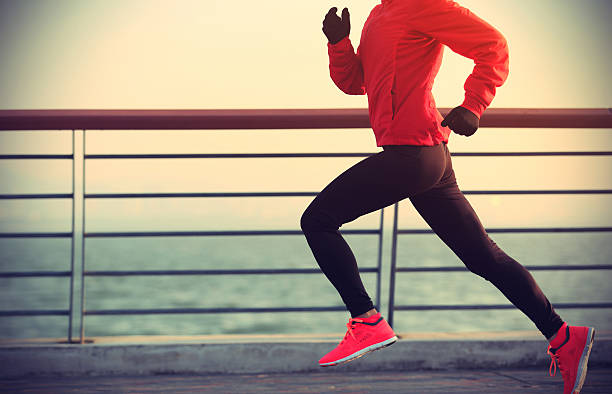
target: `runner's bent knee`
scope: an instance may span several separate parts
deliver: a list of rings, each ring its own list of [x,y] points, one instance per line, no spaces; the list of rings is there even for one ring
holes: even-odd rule
[[[315,207],[312,203],[303,213],[300,222],[301,228],[304,233],[320,231],[333,231],[338,230],[341,225],[329,215],[319,208]]]

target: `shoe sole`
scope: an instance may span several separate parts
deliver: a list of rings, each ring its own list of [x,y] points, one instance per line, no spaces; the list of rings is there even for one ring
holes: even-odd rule
[[[594,328],[590,327],[588,333],[586,343],[581,356],[578,368],[577,375],[580,377],[576,381],[571,393],[574,394],[579,394],[580,391],[584,383],[586,376],[588,359],[591,351],[594,338],[595,332]]]
[[[341,359],[335,361],[322,364],[318,364],[322,367],[333,366],[346,363],[352,361],[365,355],[370,352],[371,352],[390,346],[398,340],[397,336],[393,336],[393,337],[386,340],[382,342],[369,346]]]

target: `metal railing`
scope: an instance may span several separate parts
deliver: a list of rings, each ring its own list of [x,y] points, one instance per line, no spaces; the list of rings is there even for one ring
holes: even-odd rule
[[[344,311],[344,306],[265,308],[193,308],[85,310],[85,276],[99,276],[248,275],[305,274],[320,273],[320,269],[178,270],[87,271],[85,263],[85,239],[90,238],[145,237],[277,236],[302,235],[300,230],[261,231],[86,232],[85,201],[89,199],[189,198],[315,197],[317,192],[190,193],[87,193],[85,189],[86,165],[87,160],[125,159],[292,158],[367,157],[372,153],[181,154],[88,154],[85,150],[86,130],[168,130],[191,129],[205,130],[294,129],[370,128],[367,109],[286,110],[0,110],[0,130],[72,130],[72,154],[0,155],[0,160],[30,160],[35,159],[72,160],[72,193],[40,194],[0,194],[0,200],[43,199],[72,199],[72,223],[70,232],[18,233],[0,233],[0,238],[71,238],[71,260],[70,271],[1,272],[0,278],[70,277],[69,309],[55,310],[18,310],[0,311],[0,317],[27,316],[68,316],[68,342],[73,342],[73,325],[79,320],[80,330],[79,342],[84,343],[84,317],[92,315],[111,315],[266,312]],[[612,128],[612,109],[489,109],[481,119],[481,127],[536,128]],[[392,324],[394,310],[413,310],[510,309],[513,305],[395,305],[395,281],[397,272],[426,272],[467,271],[464,267],[434,267],[418,268],[396,267],[398,236],[404,234],[427,234],[432,230],[410,230],[398,228],[399,203],[394,205],[389,291],[388,320]],[[360,268],[360,272],[377,274],[375,306],[380,310],[384,211],[380,210],[380,227],[374,229],[342,230],[343,234],[377,235],[378,239],[377,267]],[[612,190],[467,190],[464,194],[492,195],[595,194],[612,194]],[[492,157],[513,156],[612,156],[612,152],[604,151],[587,152],[504,152],[454,153],[453,156]],[[569,228],[508,228],[486,229],[490,233],[567,232],[611,232],[612,227]],[[530,270],[610,270],[612,265],[554,266],[526,266]],[[562,308],[611,308],[612,303],[582,303],[578,304],[555,304]],[[75,250],[80,240],[80,272],[75,269]],[[80,233],[75,224],[76,217],[81,217]],[[74,307],[77,288],[80,308]],[[83,146],[81,155],[74,149],[77,144]],[[82,190],[75,190],[76,180],[83,185]],[[451,109],[445,108],[439,111],[444,115]],[[76,200],[83,201],[78,207]]]

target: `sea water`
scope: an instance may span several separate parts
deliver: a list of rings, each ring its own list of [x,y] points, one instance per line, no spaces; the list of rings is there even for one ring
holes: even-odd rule
[[[297,275],[248,275],[105,277],[85,277],[86,310],[173,308],[242,308],[342,306],[340,298],[322,273]],[[254,237],[91,239],[86,240],[86,270],[247,269],[297,268],[317,268],[305,241],[299,236],[258,236]],[[123,335],[171,335],[325,333],[342,331],[348,314],[344,312],[185,314],[117,316],[85,316],[86,336]],[[493,238],[510,254],[525,265],[587,265],[608,264],[612,258],[612,240],[609,234],[587,233],[581,234],[497,234]],[[492,284],[467,271],[463,272],[442,272],[396,273],[395,303],[400,305],[439,304],[503,304],[508,302]],[[519,310],[395,311],[394,326],[398,332],[450,332],[494,330],[534,329],[533,324]],[[611,271],[533,271],[533,275],[552,303],[609,302],[612,298]],[[25,309],[68,309],[69,278],[12,278],[0,280],[0,308],[4,310]],[[1,240],[1,271],[69,270],[70,241],[58,239]],[[433,235],[401,235],[398,251],[398,267],[462,266],[461,262]],[[67,317],[0,317],[0,337],[61,337],[66,335]],[[608,309],[558,309],[561,316],[575,324],[591,324],[603,329],[612,329],[612,315]],[[376,267],[378,237],[367,235],[348,235],[347,239],[362,267]],[[386,317],[388,304],[388,263],[383,268],[382,312]],[[361,275],[372,298],[376,295],[376,273],[366,273]]]

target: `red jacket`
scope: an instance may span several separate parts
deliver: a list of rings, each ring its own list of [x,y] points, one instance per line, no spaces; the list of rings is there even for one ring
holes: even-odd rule
[[[383,0],[371,12],[362,30],[361,41],[356,54],[348,37],[333,45],[328,43],[331,78],[343,92],[353,95],[367,94],[370,120],[378,145],[435,145],[449,140],[450,128],[439,125],[443,118],[437,109],[431,90],[442,61],[444,44],[457,53],[475,60],[474,70],[465,83],[465,100],[461,105],[475,113],[479,118],[493,100],[496,90],[507,79],[509,58],[507,42],[500,32],[465,8],[450,0]]]

